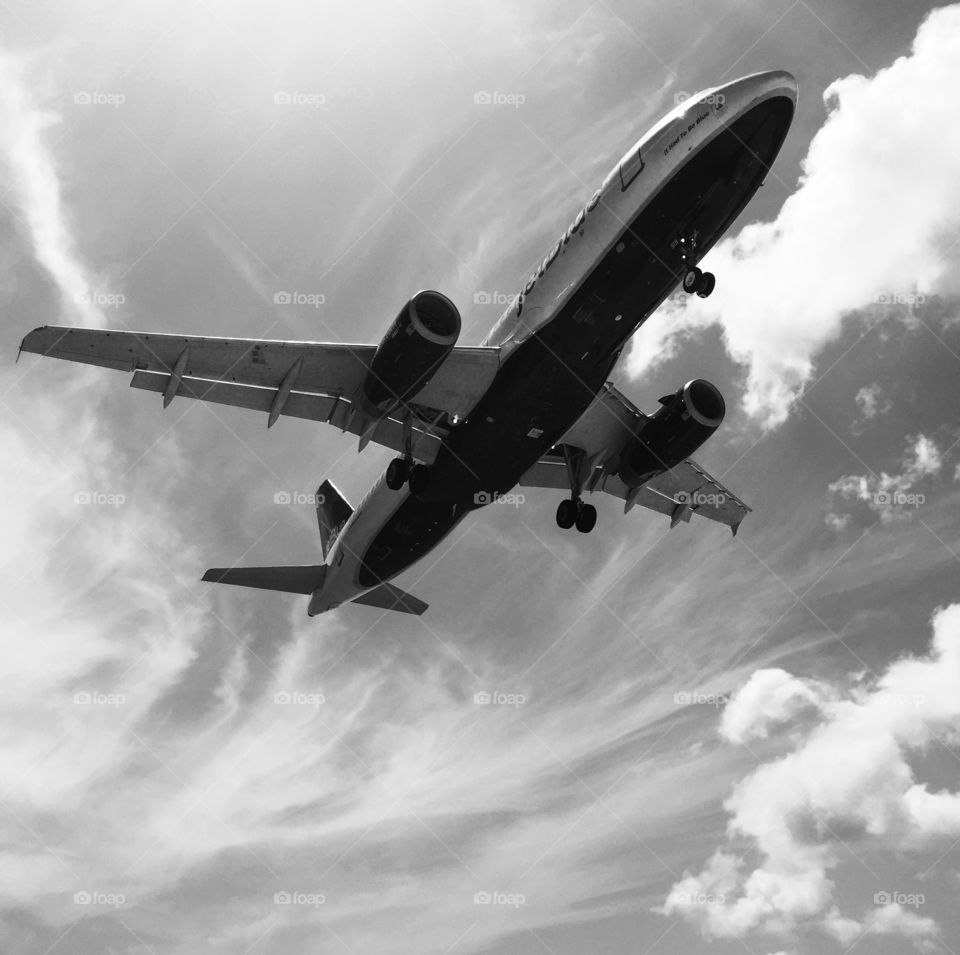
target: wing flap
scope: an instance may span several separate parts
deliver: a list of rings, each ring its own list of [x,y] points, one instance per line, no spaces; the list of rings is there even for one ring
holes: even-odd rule
[[[273,389],[229,382],[183,377],[175,395],[209,402],[269,413],[272,407],[276,393]],[[291,391],[282,406],[282,415],[323,422],[356,435],[361,434],[363,422],[353,420],[353,405],[349,400],[328,395]],[[441,434],[432,432],[428,429],[415,425],[410,429],[414,458],[426,464],[433,463],[441,442]],[[404,427],[401,419],[389,417],[380,421],[373,433],[372,441],[400,453],[404,452]],[[137,370],[133,376],[129,385],[140,390],[164,394],[170,378],[169,374]]]

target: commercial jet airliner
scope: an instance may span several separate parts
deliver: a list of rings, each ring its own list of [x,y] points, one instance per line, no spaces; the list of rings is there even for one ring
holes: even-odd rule
[[[372,440],[398,454],[355,510],[327,479],[317,491],[317,513],[324,564],[210,569],[203,580],[308,595],[310,616],[350,602],[420,615],[428,605],[389,582],[437,546],[466,515],[519,485],[563,491],[555,517],[559,527],[588,533],[596,524],[597,510],[583,497],[600,491],[666,515],[672,527],[696,514],[737,528],[750,509],[688,457],[720,426],[726,409],[720,391],[704,379],[693,379],[662,399],[656,412],[646,415],[606,381],[630,337],[679,284],[685,293],[708,297],[716,279],[697,264],[737,218],[763,182],[781,147],[795,112],[798,87],[786,72],[772,71],[748,76],[690,97],[669,113],[623,156],[549,249],[480,347],[457,345],[462,320],[452,300],[437,291],[420,291],[406,302],[378,345],[257,340],[44,326],[26,335],[21,350],[132,372],[131,386],[162,394],[165,407],[178,395],[266,412],[268,428],[283,414],[322,422],[358,436],[361,451]]]

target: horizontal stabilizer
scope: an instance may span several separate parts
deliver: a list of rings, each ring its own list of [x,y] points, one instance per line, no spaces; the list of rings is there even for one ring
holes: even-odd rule
[[[389,610],[418,615],[422,614],[428,607],[427,603],[404,591],[388,583],[384,583],[378,587],[353,599],[353,603]]]
[[[289,566],[231,568],[210,568],[203,576],[203,581],[300,594],[312,594],[325,580],[327,565],[299,565]]]

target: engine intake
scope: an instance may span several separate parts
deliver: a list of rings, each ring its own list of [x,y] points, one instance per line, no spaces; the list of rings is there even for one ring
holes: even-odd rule
[[[381,341],[373,357],[363,388],[363,396],[367,403],[381,412],[387,412],[414,397],[429,381],[453,348],[460,334],[461,322],[459,311],[451,300],[439,292],[425,290],[417,293],[403,307]]]
[[[725,413],[724,399],[716,387],[704,379],[694,379],[686,384],[674,394],[660,399],[662,407],[642,423],[635,438],[621,454],[619,476],[629,488],[641,486],[656,475],[670,469],[685,460],[705,442],[722,423]]]

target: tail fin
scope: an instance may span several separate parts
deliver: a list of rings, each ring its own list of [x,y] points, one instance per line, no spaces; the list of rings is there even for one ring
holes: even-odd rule
[[[417,615],[421,615],[428,607],[427,603],[412,595],[388,583],[384,583],[379,586],[353,599],[353,603]]]
[[[317,491],[317,513],[322,552],[325,560],[343,527],[354,512],[353,508],[332,483],[328,480],[324,480]]]
[[[210,568],[201,579],[208,582],[220,583],[299,594],[311,594],[323,584],[327,569],[327,565],[303,565],[297,566],[230,568]]]

